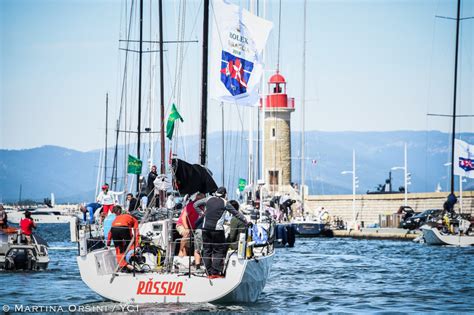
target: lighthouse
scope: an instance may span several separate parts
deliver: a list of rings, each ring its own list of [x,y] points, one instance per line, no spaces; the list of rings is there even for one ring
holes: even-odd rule
[[[295,111],[294,104],[294,98],[288,97],[286,90],[286,82],[284,77],[278,72],[271,76],[268,82],[268,93],[264,98],[261,108],[264,112],[264,160],[264,180],[269,190],[275,192],[288,190],[291,183],[291,113]]]

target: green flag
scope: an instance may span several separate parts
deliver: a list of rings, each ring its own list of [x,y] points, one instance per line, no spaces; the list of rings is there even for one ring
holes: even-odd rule
[[[238,187],[240,192],[244,191],[245,187],[246,187],[247,183],[245,179],[240,178],[239,181]]]
[[[166,129],[166,134],[167,138],[171,140],[173,135],[174,128],[174,124],[177,119],[180,119],[182,123],[184,121],[183,119],[177,110],[175,104],[173,104],[171,110],[170,114],[168,118]]]
[[[142,170],[142,161],[133,156],[129,155],[128,156],[128,171],[126,171],[130,174],[141,174]]]

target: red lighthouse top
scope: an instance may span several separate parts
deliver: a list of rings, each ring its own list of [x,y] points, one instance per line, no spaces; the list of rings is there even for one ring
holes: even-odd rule
[[[269,82],[270,83],[284,83],[286,84],[285,78],[277,71],[277,73],[271,76]]]
[[[265,96],[265,107],[268,109],[272,108],[279,109],[289,109],[294,110],[294,98],[289,98],[286,93],[286,81],[284,77],[278,71],[273,75],[271,76],[268,82],[268,95]]]

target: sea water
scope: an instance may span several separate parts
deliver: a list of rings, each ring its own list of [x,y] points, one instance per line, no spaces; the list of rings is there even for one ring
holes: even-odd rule
[[[155,311],[170,312],[205,311],[299,313],[304,311],[321,312],[348,312],[352,313],[369,312],[474,312],[474,247],[463,248],[451,247],[435,247],[403,241],[373,240],[358,240],[347,238],[297,238],[295,248],[279,248],[265,288],[257,303],[216,305],[208,303],[196,304],[138,305],[138,311],[151,312]],[[69,242],[68,225],[41,225],[37,232],[49,242],[50,263],[48,270],[39,272],[0,272],[0,307],[7,305],[10,310],[32,311],[35,306],[37,312],[61,310],[66,311],[121,311],[123,305],[106,300],[89,289],[81,280],[75,260],[77,245]],[[129,308],[124,311],[134,312],[137,308]]]

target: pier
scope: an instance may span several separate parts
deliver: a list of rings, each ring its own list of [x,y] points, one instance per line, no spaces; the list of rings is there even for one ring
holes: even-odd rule
[[[398,240],[402,240],[411,241],[421,235],[421,232],[417,231],[416,232],[403,229],[393,228],[365,228],[360,230],[333,230],[334,237],[348,237],[360,239],[381,239]]]

